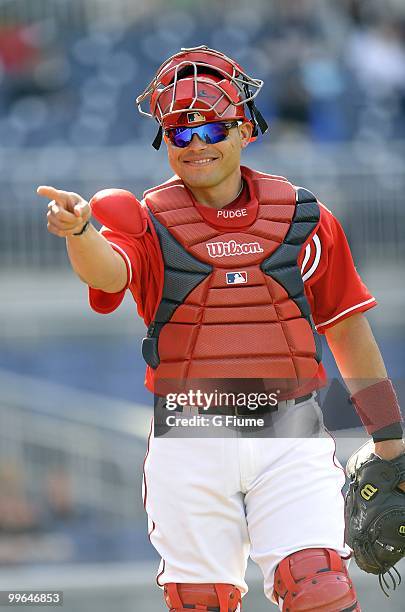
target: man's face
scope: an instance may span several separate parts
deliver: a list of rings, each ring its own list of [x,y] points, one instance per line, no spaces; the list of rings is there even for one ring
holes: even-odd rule
[[[229,130],[228,138],[216,144],[206,144],[195,133],[188,147],[180,148],[171,143],[165,135],[165,141],[167,146],[169,163],[174,172],[191,188],[208,189],[217,186],[234,173],[239,172],[241,151],[249,142],[252,131],[252,126],[250,122],[246,122]]]

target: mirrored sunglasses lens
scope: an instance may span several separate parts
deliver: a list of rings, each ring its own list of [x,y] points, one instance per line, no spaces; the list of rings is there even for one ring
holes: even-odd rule
[[[194,128],[173,128],[168,131],[168,135],[171,142],[177,147],[183,148],[187,147],[190,143],[194,134],[197,134],[201,140],[202,140],[207,144],[215,144],[224,140],[228,135],[228,129],[224,123],[220,122],[216,123],[205,124]]]
[[[176,128],[169,132],[169,137],[171,141],[174,145],[178,147],[183,148],[189,145],[191,141],[192,135],[192,130],[188,128],[189,129],[184,129],[180,130]]]
[[[208,144],[215,144],[225,139],[228,135],[228,131],[224,123],[210,123],[212,124],[207,124],[203,126],[204,130],[204,135],[200,137]]]

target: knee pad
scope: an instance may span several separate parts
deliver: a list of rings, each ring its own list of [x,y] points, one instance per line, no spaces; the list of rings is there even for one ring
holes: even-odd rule
[[[349,612],[360,611],[355,590],[345,564],[337,552],[331,549],[305,549],[296,552],[283,559],[276,569],[274,583],[274,595],[277,602],[282,605],[282,612],[302,612],[306,611],[327,612]]]
[[[164,598],[170,612],[189,612],[192,610],[226,612],[236,612],[242,610],[241,603],[241,594],[238,588],[229,584],[184,584],[168,583],[164,585]]]

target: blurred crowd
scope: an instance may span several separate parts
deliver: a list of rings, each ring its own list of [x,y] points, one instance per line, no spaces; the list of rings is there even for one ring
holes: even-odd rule
[[[143,524],[108,519],[100,513],[81,504],[74,489],[72,476],[64,466],[49,466],[45,468],[42,477],[33,491],[33,483],[29,482],[26,468],[10,459],[0,463],[0,567],[21,564],[61,563],[72,562],[107,562],[150,558],[154,554],[149,548]]]
[[[3,460],[0,466],[0,565],[13,563],[30,562],[37,560],[64,560],[69,557],[72,548],[70,538],[63,534],[60,529],[62,524],[65,528],[74,522],[77,517],[78,511],[74,504],[68,474],[62,469],[49,469],[44,473],[43,484],[43,490],[32,492],[27,484],[25,471],[16,463]],[[56,532],[54,536],[50,538],[45,534],[49,532]]]
[[[0,24],[0,146],[84,145],[95,146],[126,144],[141,140],[150,141],[155,126],[138,116],[133,101],[149,81],[157,67],[166,57],[184,47],[206,44],[235,57],[249,73],[266,81],[258,105],[270,123],[273,139],[308,139],[319,142],[364,141],[382,141],[405,138],[405,4],[398,0],[390,0],[383,4],[373,0],[343,0],[336,2],[313,0],[254,1],[244,4],[225,1],[198,3],[178,0],[164,3],[156,2],[156,10],[123,25],[118,23],[70,28],[64,26],[55,18],[41,19],[28,25],[17,21]]]

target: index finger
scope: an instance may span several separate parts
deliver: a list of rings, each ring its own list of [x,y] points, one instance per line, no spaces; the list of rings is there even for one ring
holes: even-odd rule
[[[56,200],[59,194],[59,190],[51,186],[39,186],[37,189],[37,193],[41,196],[46,197],[52,200]]]
[[[78,194],[73,192],[69,192],[62,190],[57,189],[51,186],[39,186],[37,189],[37,193],[42,196],[46,197],[54,201],[63,207],[68,209],[72,211],[73,207],[78,203],[79,203],[84,199]]]

